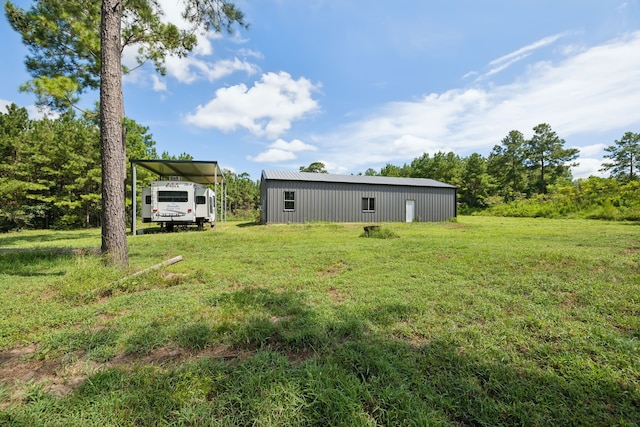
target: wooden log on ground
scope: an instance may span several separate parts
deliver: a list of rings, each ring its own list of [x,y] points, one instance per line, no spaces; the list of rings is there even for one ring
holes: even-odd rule
[[[183,256],[177,256],[175,257],[137,272],[133,274],[118,280],[109,285],[110,286],[116,285],[134,277],[136,277],[147,273],[151,271],[156,270],[162,267],[174,264],[183,260]]]

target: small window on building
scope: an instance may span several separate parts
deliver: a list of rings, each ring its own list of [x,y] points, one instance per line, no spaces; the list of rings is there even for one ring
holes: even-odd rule
[[[294,211],[295,209],[295,192],[291,191],[285,191],[284,194],[284,210],[287,211]]]
[[[365,212],[375,212],[375,198],[371,198],[365,197],[363,198],[362,199],[362,211]]]
[[[206,197],[204,196],[196,196],[196,204],[201,205],[207,204],[206,203]]]

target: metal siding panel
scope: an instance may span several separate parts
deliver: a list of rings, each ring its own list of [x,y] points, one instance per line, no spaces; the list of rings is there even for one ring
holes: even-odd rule
[[[455,187],[426,187],[377,185],[357,183],[352,184],[341,182],[315,182],[272,180],[266,179],[261,190],[261,197],[265,197],[261,217],[268,223],[304,222],[313,221],[352,222],[405,222],[405,203],[407,199],[415,200],[415,215],[424,221],[443,221],[455,216]],[[296,208],[294,212],[284,212],[284,191],[296,191]],[[374,197],[376,205],[375,213],[363,213],[361,207],[361,197]]]

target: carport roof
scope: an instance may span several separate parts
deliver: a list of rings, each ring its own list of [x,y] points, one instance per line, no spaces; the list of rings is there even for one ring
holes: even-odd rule
[[[138,165],[163,177],[176,176],[180,176],[185,180],[201,184],[225,184],[225,179],[217,161],[203,161],[181,160],[147,160],[135,159],[131,161],[132,165]]]

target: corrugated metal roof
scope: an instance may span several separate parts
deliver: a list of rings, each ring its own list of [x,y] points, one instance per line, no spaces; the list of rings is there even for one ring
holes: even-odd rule
[[[135,165],[139,165],[157,174],[162,177],[177,176],[181,176],[184,180],[202,184],[218,184],[225,183],[224,175],[217,162],[217,161],[172,160],[150,160],[134,159],[130,162]]]
[[[301,172],[273,171],[268,171],[262,170],[263,179],[272,180],[303,181],[341,183],[371,184],[380,185],[409,186],[448,188],[456,188],[456,186],[430,179],[422,178],[407,178],[379,176],[349,175],[343,175],[319,173]]]

